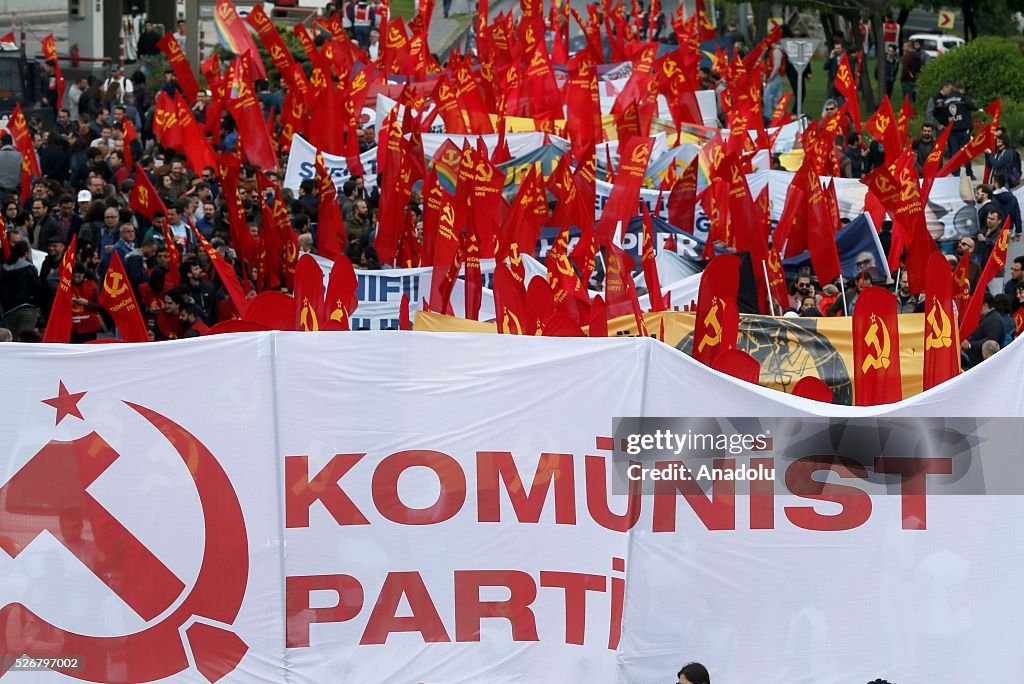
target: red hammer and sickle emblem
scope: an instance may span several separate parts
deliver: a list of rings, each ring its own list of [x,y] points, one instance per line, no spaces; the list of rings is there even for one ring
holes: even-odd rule
[[[249,648],[230,628],[239,612],[247,587],[249,563],[247,534],[241,507],[229,478],[212,453],[184,428],[149,408],[125,402],[167,439],[185,463],[199,496],[205,524],[205,539],[201,569],[191,589],[177,607],[158,622],[130,635],[106,637],[77,634],[49,624],[23,604],[13,603],[0,608],[0,624],[33,624],[60,648],[60,652],[80,656],[77,669],[54,669],[77,679],[114,684],[152,681],[167,678],[191,667],[179,629],[189,621],[194,622],[184,630],[198,671],[212,683],[234,670]],[[186,585],[95,499],[85,490],[121,456],[95,432],[71,442],[49,442],[0,488],[0,499],[8,507],[22,501],[29,515],[0,516],[0,535],[14,542],[3,549],[13,557],[44,531],[50,533],[146,621],[153,620],[177,602]],[[11,643],[0,634],[0,662],[9,666],[14,656],[50,657],[45,644],[26,647]]]

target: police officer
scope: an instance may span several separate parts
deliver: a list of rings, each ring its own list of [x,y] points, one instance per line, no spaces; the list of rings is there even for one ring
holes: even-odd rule
[[[969,96],[965,95],[965,88],[961,85],[954,85],[944,99],[943,104],[947,112],[947,121],[951,129],[949,137],[949,151],[952,156],[970,141],[973,127],[973,112],[980,109],[977,103]],[[975,178],[972,165],[969,161],[965,166],[968,175],[972,180]]]
[[[376,17],[373,7],[365,0],[360,0],[354,5],[349,5],[349,17],[352,23],[353,31],[353,37],[362,49],[367,49],[370,41],[370,31],[374,26]]]

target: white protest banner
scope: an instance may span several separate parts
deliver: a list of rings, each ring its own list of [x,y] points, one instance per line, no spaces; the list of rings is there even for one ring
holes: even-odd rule
[[[282,186],[297,193],[300,183],[305,180],[316,180],[315,162],[317,149],[300,135],[296,134],[293,138]],[[324,153],[323,156],[325,165],[340,195],[344,184],[351,177],[346,158]],[[377,169],[377,148],[374,147],[361,154],[360,161],[364,171],[363,180],[365,189],[369,191],[376,187]]]
[[[658,684],[672,679],[682,663],[697,659],[709,667],[716,682],[793,681],[838,684],[884,675],[895,681],[1014,681],[1019,668],[1016,628],[1024,601],[1006,579],[1024,560],[1014,524],[1024,513],[1013,449],[989,451],[984,472],[971,474],[968,455],[884,450],[862,468],[792,457],[782,429],[764,451],[723,451],[707,489],[678,477],[656,484],[659,496],[626,492],[625,475],[654,474],[649,461],[630,471],[626,455],[614,456],[614,417],[715,416],[722,406],[756,430],[766,416],[799,419],[782,425],[829,427],[817,417],[885,418],[891,425],[933,417],[980,425],[990,415],[1022,416],[1024,365],[1024,344],[1013,344],[970,372],[906,401],[874,409],[814,403],[727,377],[652,339],[581,339],[459,334],[349,332],[239,334],[148,345],[0,345],[0,373],[13,387],[0,418],[6,448],[0,456],[0,531],[2,658],[26,684],[57,681],[318,682],[565,682]],[[997,495],[953,495],[959,482],[978,479]],[[715,419],[719,436],[763,438],[734,431],[735,419]],[[647,433],[619,433],[632,449]],[[53,673],[21,658],[49,658]],[[124,368],[147,381],[125,383]]]

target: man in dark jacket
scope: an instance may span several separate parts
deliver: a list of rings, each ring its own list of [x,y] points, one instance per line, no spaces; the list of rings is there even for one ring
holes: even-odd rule
[[[11,245],[11,260],[0,269],[0,301],[7,327],[16,340],[23,331],[35,328],[39,315],[38,301],[39,295],[39,275],[31,260],[31,249],[26,241],[22,240]]]
[[[1021,240],[1022,228],[1022,221],[1020,205],[1013,193],[1008,190],[1006,177],[998,173],[993,178],[993,188],[991,200],[1004,216],[1009,216],[1011,224],[1010,230],[1013,241]]]
[[[982,361],[982,347],[987,340],[992,340],[1001,345],[1006,335],[1005,325],[1001,317],[994,307],[994,298],[991,293],[985,292],[978,326],[968,339],[960,345],[965,358],[965,367],[973,367]]]

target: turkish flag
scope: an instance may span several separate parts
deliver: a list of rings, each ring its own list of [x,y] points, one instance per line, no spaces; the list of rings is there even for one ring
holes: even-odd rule
[[[129,198],[129,208],[137,212],[152,221],[156,212],[160,211],[166,214],[166,208],[147,175],[140,165],[136,165],[135,180]]]
[[[737,349],[726,349],[716,355],[710,365],[713,369],[741,380],[757,385],[760,379],[760,363],[749,354]]]
[[[114,250],[97,302],[105,308],[112,318],[122,340],[129,342],[148,342],[147,328],[119,254]]]
[[[305,254],[297,261],[294,279],[294,291],[295,315],[294,330],[310,332],[316,332],[323,329],[324,315],[324,295],[323,274],[315,258],[309,254]]]
[[[64,254],[59,267],[59,284],[43,337],[43,342],[50,343],[69,343],[72,331],[71,302],[71,282],[77,243],[77,235],[74,235]]]
[[[199,89],[199,85],[188,60],[172,32],[168,32],[155,44],[166,55],[180,87],[186,98],[191,103],[196,102]]]
[[[342,255],[336,259],[329,278],[325,298],[324,318],[321,329],[328,330],[350,330],[349,319],[358,306],[358,279],[352,264],[346,255]]]
[[[960,372],[960,350],[957,329],[957,319],[953,306],[953,277],[946,258],[939,252],[935,252],[930,255],[927,265],[925,300],[924,358],[923,363],[923,389],[927,390],[949,379],[957,376]]]
[[[902,398],[902,382],[900,366],[900,351],[896,296],[882,287],[868,287],[859,294],[854,307],[853,322],[854,385],[855,404],[859,406],[869,406],[899,402]]]
[[[692,357],[700,362],[710,366],[715,356],[723,350],[735,348],[739,324],[739,312],[737,304],[739,281],[740,258],[733,254],[719,254],[713,258],[703,273],[698,297],[697,310],[693,339]]]
[[[1002,229],[975,288],[966,311],[961,318],[960,337],[961,342],[969,338],[978,326],[981,308],[989,283],[1005,266],[1010,230],[1010,216],[1007,216]]]

